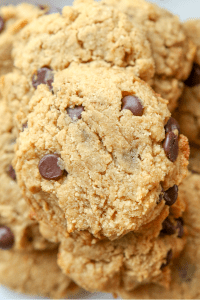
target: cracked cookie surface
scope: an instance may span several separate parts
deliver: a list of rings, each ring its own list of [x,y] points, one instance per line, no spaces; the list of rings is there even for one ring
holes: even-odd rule
[[[37,70],[45,66],[57,71],[67,68],[71,62],[84,63],[95,61],[113,66],[127,68],[141,78],[147,80],[153,76],[154,72],[154,64],[149,43],[145,35],[138,25],[132,24],[128,19],[126,15],[120,12],[115,9],[90,0],[85,1],[76,1],[72,7],[64,7],[62,14],[58,14],[45,16],[36,20],[24,29],[15,45],[13,53],[15,60],[15,66],[22,71],[22,73],[31,78]],[[23,59],[21,54],[23,50]]]
[[[146,84],[132,75],[121,71],[105,68],[94,68],[82,64],[72,66],[55,74],[52,93],[47,85],[39,85],[30,103],[31,112],[28,117],[28,127],[20,135],[15,166],[19,183],[28,200],[36,212],[37,218],[53,225],[62,233],[79,232],[80,234],[85,230],[100,238],[104,236],[114,239],[132,230],[136,230],[157,217],[163,208],[167,199],[159,201],[162,188],[167,192],[172,188],[174,196],[176,188],[187,173],[187,161],[189,152],[187,140],[183,135],[177,136],[174,132],[166,133],[165,139],[165,126],[170,116],[165,100],[161,98]]]
[[[156,5],[143,0],[104,0],[103,3],[115,7],[128,15],[130,20],[143,26],[143,30],[147,33],[147,37],[152,47],[152,54],[155,61],[155,76],[150,83],[155,91],[160,94],[165,99],[169,100],[169,106],[170,111],[173,111],[177,105],[177,101],[181,94],[183,89],[183,82],[188,76],[192,66],[192,62],[195,54],[195,47],[194,45],[185,34],[184,29],[179,19],[168,11],[159,7]]]

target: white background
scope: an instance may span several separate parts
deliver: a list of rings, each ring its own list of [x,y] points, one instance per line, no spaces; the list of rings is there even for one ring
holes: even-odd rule
[[[178,15],[181,19],[183,21],[189,18],[200,18],[200,0],[150,0],[156,3],[163,7],[164,7],[170,10],[174,13]],[[112,295],[108,294],[95,293],[91,294],[82,290],[79,294],[75,295],[72,299],[113,299]],[[21,295],[14,293],[10,291],[4,287],[0,287],[0,300],[11,299],[37,299],[25,295]],[[44,4],[48,2],[47,0],[42,0],[38,1],[38,0],[29,1],[23,0],[25,1],[13,0],[0,0],[0,5],[11,4],[16,4],[22,2],[37,3]],[[71,0],[48,0],[53,5],[58,7],[62,7],[66,5],[70,5],[74,2]],[[10,267],[12,268],[12,264]],[[40,299],[42,298],[37,298]]]

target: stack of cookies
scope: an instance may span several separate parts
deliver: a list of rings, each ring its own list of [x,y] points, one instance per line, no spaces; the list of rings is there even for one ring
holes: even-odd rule
[[[78,290],[78,286],[89,291],[108,292],[123,298],[147,299],[164,298],[198,298],[200,294],[198,286],[200,253],[198,249],[200,242],[200,224],[198,211],[200,162],[199,145],[200,109],[198,105],[200,89],[200,59],[198,51],[200,46],[200,21],[192,21],[182,24],[176,16],[144,0],[104,0],[98,3],[91,0],[76,0],[72,7],[64,7],[62,11],[44,6],[23,5],[0,7],[0,42],[1,46],[0,69],[0,153],[0,187],[0,282],[19,292],[56,298],[63,298]],[[189,148],[188,139],[193,144],[189,177],[188,170]]]

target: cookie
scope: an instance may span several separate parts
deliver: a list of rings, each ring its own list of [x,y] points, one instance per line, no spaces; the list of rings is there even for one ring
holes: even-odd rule
[[[101,241],[90,238],[86,235],[82,237],[75,235],[69,238],[62,239],[58,258],[58,262],[63,271],[80,286],[90,291],[99,291],[116,293],[118,289],[129,291],[145,283],[154,282],[162,286],[168,287],[170,283],[170,272],[169,265],[171,259],[177,257],[185,244],[185,239],[183,226],[179,222],[182,212],[185,208],[184,204],[177,200],[179,209],[171,207],[169,216],[168,217],[169,209],[166,205],[160,215],[153,221],[142,228],[137,232],[131,232],[121,238],[111,241],[105,239]]]
[[[0,76],[8,72],[12,71],[13,65],[13,60],[11,55],[13,44],[15,40],[17,35],[20,31],[23,28],[34,19],[35,19],[44,14],[49,8],[42,9],[36,6],[27,3],[23,3],[16,6],[11,5],[5,6],[0,6]]]
[[[142,31],[139,26],[131,23],[126,16],[113,8],[105,6],[91,0],[74,2],[73,7],[65,6],[61,14],[45,16],[34,21],[30,24],[21,32],[20,37],[16,41],[13,53],[15,61],[15,66],[26,76],[30,79],[34,76],[39,76],[40,68],[47,67],[53,71],[58,71],[67,68],[71,62],[84,63],[97,61],[112,66],[116,66],[126,68],[141,78],[147,80],[153,76],[154,72],[154,64],[149,43],[145,35]],[[23,51],[23,57],[20,55]]]
[[[137,230],[143,225],[156,218],[166,204],[170,206],[176,201],[178,192],[177,186],[186,175],[187,171],[187,161],[189,153],[187,140],[183,135],[179,136],[176,121],[170,118],[170,114],[165,100],[159,97],[147,84],[128,73],[110,68],[93,68],[87,65],[82,64],[69,67],[65,70],[56,73],[51,88],[47,85],[39,85],[30,103],[27,129],[20,133],[15,168],[19,184],[35,212],[38,219],[50,224],[63,234],[74,232],[81,234],[84,230],[99,238],[106,237],[110,239],[115,239],[133,230]]]
[[[185,82],[185,88],[183,93],[179,101],[179,105],[175,115],[178,119],[180,124],[181,130],[189,139],[190,142],[195,144],[200,145],[200,74],[200,20],[192,20],[185,22],[184,27],[188,36],[193,40],[197,47],[197,51],[194,62],[192,71],[189,77]]]
[[[22,293],[57,299],[62,299],[75,292],[78,290],[77,286],[68,278],[63,274],[57,265],[56,260],[57,254],[57,250],[51,251],[34,251],[30,252],[16,251],[12,250],[6,251],[0,250],[0,258],[1,262],[0,267],[0,283],[4,285],[17,292]]]
[[[180,187],[180,192],[179,194],[182,199],[186,200],[186,210],[183,216],[183,220],[187,231],[187,243],[180,257],[174,260],[171,265],[172,277],[171,283],[169,289],[165,289],[156,285],[145,285],[129,293],[121,290],[120,295],[125,299],[199,299],[200,295],[199,285],[200,275],[200,266],[199,268],[200,260],[200,225],[199,206],[200,190],[199,185],[200,175],[190,173],[183,183]]]
[[[154,90],[164,98],[169,100],[169,107],[170,111],[173,111],[177,105],[177,101],[181,94],[183,89],[183,82],[188,76],[191,70],[193,60],[195,53],[195,45],[187,38],[182,25],[178,17],[163,9],[154,4],[141,0],[104,0],[103,3],[113,6],[123,12],[127,14],[129,18],[134,24],[137,23],[143,26],[143,28],[146,33],[152,49],[152,54],[155,61],[155,78],[150,82]]]
[[[39,231],[39,224],[35,221],[31,220],[30,215],[31,212],[29,207],[23,197],[17,182],[15,171],[12,165],[12,161],[14,157],[14,148],[16,141],[16,131],[13,126],[12,117],[5,103],[1,100],[0,105],[0,180],[0,231],[8,233],[10,240],[8,239],[9,248],[20,250],[25,250],[29,251],[34,249],[41,250],[55,248],[56,246],[43,238]],[[0,248],[4,248],[3,243],[0,247]],[[0,240],[0,246],[1,244],[1,238]]]

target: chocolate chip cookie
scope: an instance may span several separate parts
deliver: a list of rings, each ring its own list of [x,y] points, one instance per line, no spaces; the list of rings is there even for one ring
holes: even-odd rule
[[[42,68],[48,68],[57,71],[67,68],[71,62],[84,63],[97,61],[101,64],[107,64],[112,67],[115,66],[126,68],[144,80],[150,79],[154,73],[154,64],[149,43],[145,35],[139,25],[134,24],[129,21],[126,15],[113,8],[106,6],[94,1],[88,0],[86,1],[76,1],[72,7],[67,6],[63,9],[62,14],[54,14],[40,18],[34,21],[21,32],[20,37],[16,42],[13,53],[15,60],[15,66],[24,74],[30,78],[36,79]]]
[[[156,218],[160,213],[165,205],[170,206],[177,200],[178,192],[178,186],[187,173],[187,161],[189,153],[187,140],[184,136],[179,134],[176,121],[170,118],[166,100],[161,98],[145,83],[129,73],[104,67],[95,68],[84,64],[76,65],[75,64],[62,71],[55,73],[52,85],[42,84],[38,86],[30,102],[27,128],[20,134],[15,168],[19,184],[36,214],[38,219],[50,224],[63,234],[74,232],[81,234],[85,231],[92,233],[95,237],[101,238],[105,236],[111,239],[115,239],[133,230],[137,230],[143,225]]]
[[[165,287],[169,287],[171,277],[170,268],[169,268],[171,260],[178,256],[185,244],[185,236],[181,217],[186,205],[178,200],[175,205],[170,207],[165,206],[162,212],[155,220],[144,226],[138,232],[131,232],[121,238],[111,241],[105,239],[101,241],[89,238],[86,235],[82,237],[75,235],[69,238],[62,239],[58,258],[58,262],[60,266],[67,275],[82,287],[90,291],[101,291],[115,293],[119,290],[129,291],[136,288],[142,284],[153,282]]]
[[[160,94],[165,99],[169,100],[169,107],[170,111],[173,111],[177,105],[177,101],[181,94],[183,89],[183,82],[188,76],[191,70],[193,60],[195,53],[195,47],[191,40],[186,35],[183,27],[179,19],[168,11],[144,0],[104,0],[103,3],[114,7],[127,14],[129,18],[134,24],[137,23],[143,26],[144,30],[147,34],[148,39],[151,45],[153,57],[155,61],[155,76],[150,83],[155,91]]]
[[[178,118],[182,132],[188,137],[190,142],[195,144],[200,145],[200,20],[191,20],[184,23],[184,27],[188,36],[193,40],[197,47],[197,51],[194,62],[192,71],[189,77],[185,82],[185,88],[183,93],[179,101],[178,109],[176,112],[176,117]]]
[[[183,221],[185,225],[185,231],[187,235],[187,243],[180,257],[172,261],[171,267],[172,275],[171,283],[168,290],[166,289],[154,284],[148,285],[144,285],[134,291],[128,293],[123,290],[120,293],[124,299],[199,299],[200,295],[199,285],[200,275],[200,265],[199,261],[200,255],[200,221],[199,210],[200,188],[199,184],[200,178],[199,174],[190,173],[188,177],[184,181],[180,187],[179,197],[186,201],[186,210],[183,216]]]

